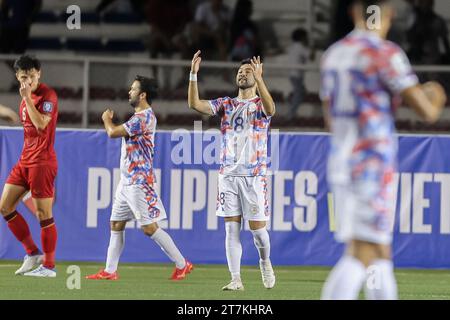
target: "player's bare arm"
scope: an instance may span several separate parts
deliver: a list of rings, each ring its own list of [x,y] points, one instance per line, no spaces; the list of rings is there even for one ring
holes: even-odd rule
[[[2,119],[14,124],[16,124],[20,122],[20,120],[18,114],[11,109],[5,106],[1,105],[0,106],[0,119]]]
[[[21,82],[19,91],[21,96],[24,100],[26,104],[27,110],[29,116],[31,121],[37,130],[41,131],[45,129],[51,120],[51,116],[45,115],[39,112],[36,108],[32,99],[31,94],[32,93],[31,86],[25,82]]]
[[[275,104],[271,95],[269,92],[267,87],[263,79],[263,65],[259,56],[251,58],[251,65],[255,80],[257,87],[258,93],[261,99],[265,114],[268,116],[273,116],[276,112],[275,108]]]
[[[201,60],[202,58],[200,56],[201,52],[199,49],[195,54],[192,60],[191,69],[191,74],[189,83],[188,96],[188,105],[190,109],[193,109],[203,114],[212,115],[213,113],[209,104],[208,100],[200,100],[199,95],[198,86],[196,77],[200,67]]]
[[[439,83],[432,81],[434,82],[428,82],[422,85],[418,85],[408,88],[401,93],[401,95],[406,104],[412,108],[423,120],[429,123],[433,123],[438,120],[446,103],[447,98],[443,87]]]
[[[106,132],[110,138],[117,138],[126,137],[129,135],[128,134],[123,125],[115,125],[112,120],[114,116],[114,111],[107,109],[102,115],[102,120],[104,124]]]

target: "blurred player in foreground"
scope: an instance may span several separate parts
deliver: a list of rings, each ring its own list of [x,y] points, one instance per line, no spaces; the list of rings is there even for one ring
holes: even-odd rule
[[[0,119],[7,121],[10,123],[15,124],[20,123],[20,119],[17,113],[15,112],[11,109],[5,106],[1,105],[0,106]]]
[[[55,277],[55,253],[57,238],[57,232],[52,212],[54,193],[54,183],[57,172],[57,161],[54,146],[58,109],[58,100],[55,91],[44,84],[40,83],[41,67],[39,60],[31,56],[25,55],[16,60],[14,67],[20,85],[20,95],[22,99],[20,106],[20,119],[24,128],[24,144],[21,156],[18,162],[14,167],[6,181],[0,201],[0,211],[7,223],[9,228],[14,235],[23,245],[27,254],[21,267],[16,271],[17,275],[44,277]],[[33,240],[27,223],[22,216],[16,209],[19,202],[31,189],[32,198],[41,227],[41,241],[44,254],[40,251]]]
[[[236,98],[225,97],[210,101],[199,99],[197,80],[201,59],[199,50],[193,57],[189,84],[188,103],[189,107],[203,114],[220,116],[222,137],[221,150],[221,167],[219,173],[218,184],[217,215],[225,218],[226,240],[225,246],[228,264],[232,279],[230,283],[221,289],[226,290],[244,290],[240,274],[240,267],[242,252],[240,237],[242,218],[248,221],[254,239],[254,243],[259,252],[261,273],[264,286],[269,289],[275,286],[275,277],[270,259],[270,240],[266,225],[270,215],[267,194],[267,152],[268,134],[271,118],[275,113],[275,104],[263,80],[263,66],[259,57],[242,61],[236,76],[236,82],[239,92]]]
[[[328,167],[328,182],[335,196],[337,226],[336,240],[346,243],[346,252],[329,275],[322,292],[322,299],[357,299],[364,282],[367,299],[397,299],[397,290],[391,255],[392,229],[395,210],[393,175],[397,168],[397,139],[395,135],[393,98],[399,96],[424,120],[430,123],[437,121],[446,100],[443,88],[437,83],[433,82],[420,85],[404,52],[395,44],[385,40],[391,25],[394,12],[389,0],[356,0],[352,8],[355,30],[328,49],[323,56],[321,68],[322,74],[321,96],[325,109],[326,121],[332,133]],[[376,5],[382,22],[374,28],[369,12],[371,5]]]
[[[157,243],[168,257],[174,262],[176,266],[170,280],[182,280],[193,269],[193,265],[182,256],[169,234],[159,227],[157,222],[167,218],[165,209],[155,190],[156,180],[153,167],[154,145],[157,120],[151,104],[157,93],[156,81],[142,76],[137,76],[129,91],[129,103],[134,109],[135,113],[127,122],[121,125],[114,125],[112,121],[114,113],[108,109],[103,113],[102,118],[107,133],[110,138],[122,138],[121,160],[120,162],[121,178],[117,188],[113,205],[111,219],[111,236],[107,255],[106,268],[85,278],[95,280],[118,280],[117,271],[119,260],[124,247],[125,237],[125,228],[127,221],[135,219],[139,222],[144,233]]]

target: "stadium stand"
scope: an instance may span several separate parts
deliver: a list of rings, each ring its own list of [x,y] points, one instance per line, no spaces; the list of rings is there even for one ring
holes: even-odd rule
[[[66,24],[67,14],[66,9],[71,3],[67,0],[49,0],[43,2],[43,7],[32,27],[29,50],[39,55],[56,54],[60,57],[104,56],[124,57],[124,65],[101,63],[91,64],[90,75],[89,109],[92,114],[89,122],[92,127],[100,124],[99,113],[107,106],[113,106],[123,119],[129,110],[125,106],[127,102],[127,84],[136,74],[141,73],[152,75],[154,70],[150,66],[129,65],[125,63],[134,59],[148,59],[149,55],[146,45],[151,29],[143,19],[120,1],[116,10],[111,10],[99,15],[94,11],[98,1],[82,0],[76,1],[81,9],[82,30],[68,30]],[[265,63],[287,64],[287,55],[284,49],[289,45],[292,30],[300,26],[310,30],[312,40],[317,46],[315,60],[310,63],[318,65],[329,30],[330,17],[326,12],[330,11],[331,0],[314,0],[310,6],[308,0],[286,0],[282,1],[258,0],[254,2],[254,18],[261,30],[267,37]],[[315,130],[320,130],[323,126],[320,104],[318,93],[320,78],[317,71],[305,72],[305,82],[307,94],[302,105],[295,116],[288,114],[291,86],[287,70],[269,69],[266,73],[267,81],[278,107],[278,114],[273,121],[273,125],[281,128]],[[46,73],[43,79],[56,88],[61,100],[60,113],[60,124],[64,126],[80,126],[83,92],[83,64],[79,62],[68,63],[60,62],[44,62]],[[155,102],[159,105],[160,124],[168,126],[191,126],[191,122],[182,121],[200,117],[191,115],[186,105],[186,68],[178,67],[162,67],[158,75],[162,89],[159,99]],[[234,87],[232,83],[223,79],[222,72],[202,68],[201,90],[204,97],[209,98],[234,94]],[[450,111],[446,110],[443,121],[431,128],[419,124],[411,111],[400,107],[398,126],[400,130],[429,131],[443,131],[450,130]],[[0,98],[3,104],[17,105],[16,87],[12,75],[6,77],[5,82],[0,87]],[[436,1],[436,10],[449,19],[450,9],[444,0]],[[233,8],[236,0],[225,0],[224,3]],[[2,66],[0,71],[4,74],[9,74],[10,70]],[[215,121],[209,121],[204,125],[213,125]],[[181,56],[175,55],[175,60]]]

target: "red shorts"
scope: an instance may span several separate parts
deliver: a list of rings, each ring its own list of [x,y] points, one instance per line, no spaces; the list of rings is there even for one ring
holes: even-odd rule
[[[17,185],[26,188],[27,190],[31,190],[32,198],[54,198],[54,182],[56,177],[57,171],[56,167],[43,166],[31,167],[24,167],[19,163],[15,165],[6,181],[7,184]]]

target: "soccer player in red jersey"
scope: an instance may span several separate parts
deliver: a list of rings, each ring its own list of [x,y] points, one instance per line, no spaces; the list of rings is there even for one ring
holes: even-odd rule
[[[12,169],[4,187],[0,202],[0,211],[7,223],[9,228],[14,235],[23,245],[27,253],[22,266],[16,271],[17,275],[44,277],[55,277],[55,252],[57,237],[57,232],[52,213],[52,209],[54,194],[54,183],[57,172],[57,160],[54,148],[55,134],[58,110],[58,102],[56,92],[45,84],[40,83],[41,71],[40,61],[33,56],[23,55],[15,61],[14,68],[16,72],[16,76],[20,84],[20,95],[22,99],[19,111],[19,116],[24,128],[24,143],[22,153],[18,162]],[[16,211],[16,207],[24,195],[31,190],[32,198],[41,227],[42,254],[33,240],[27,223],[20,213]]]

